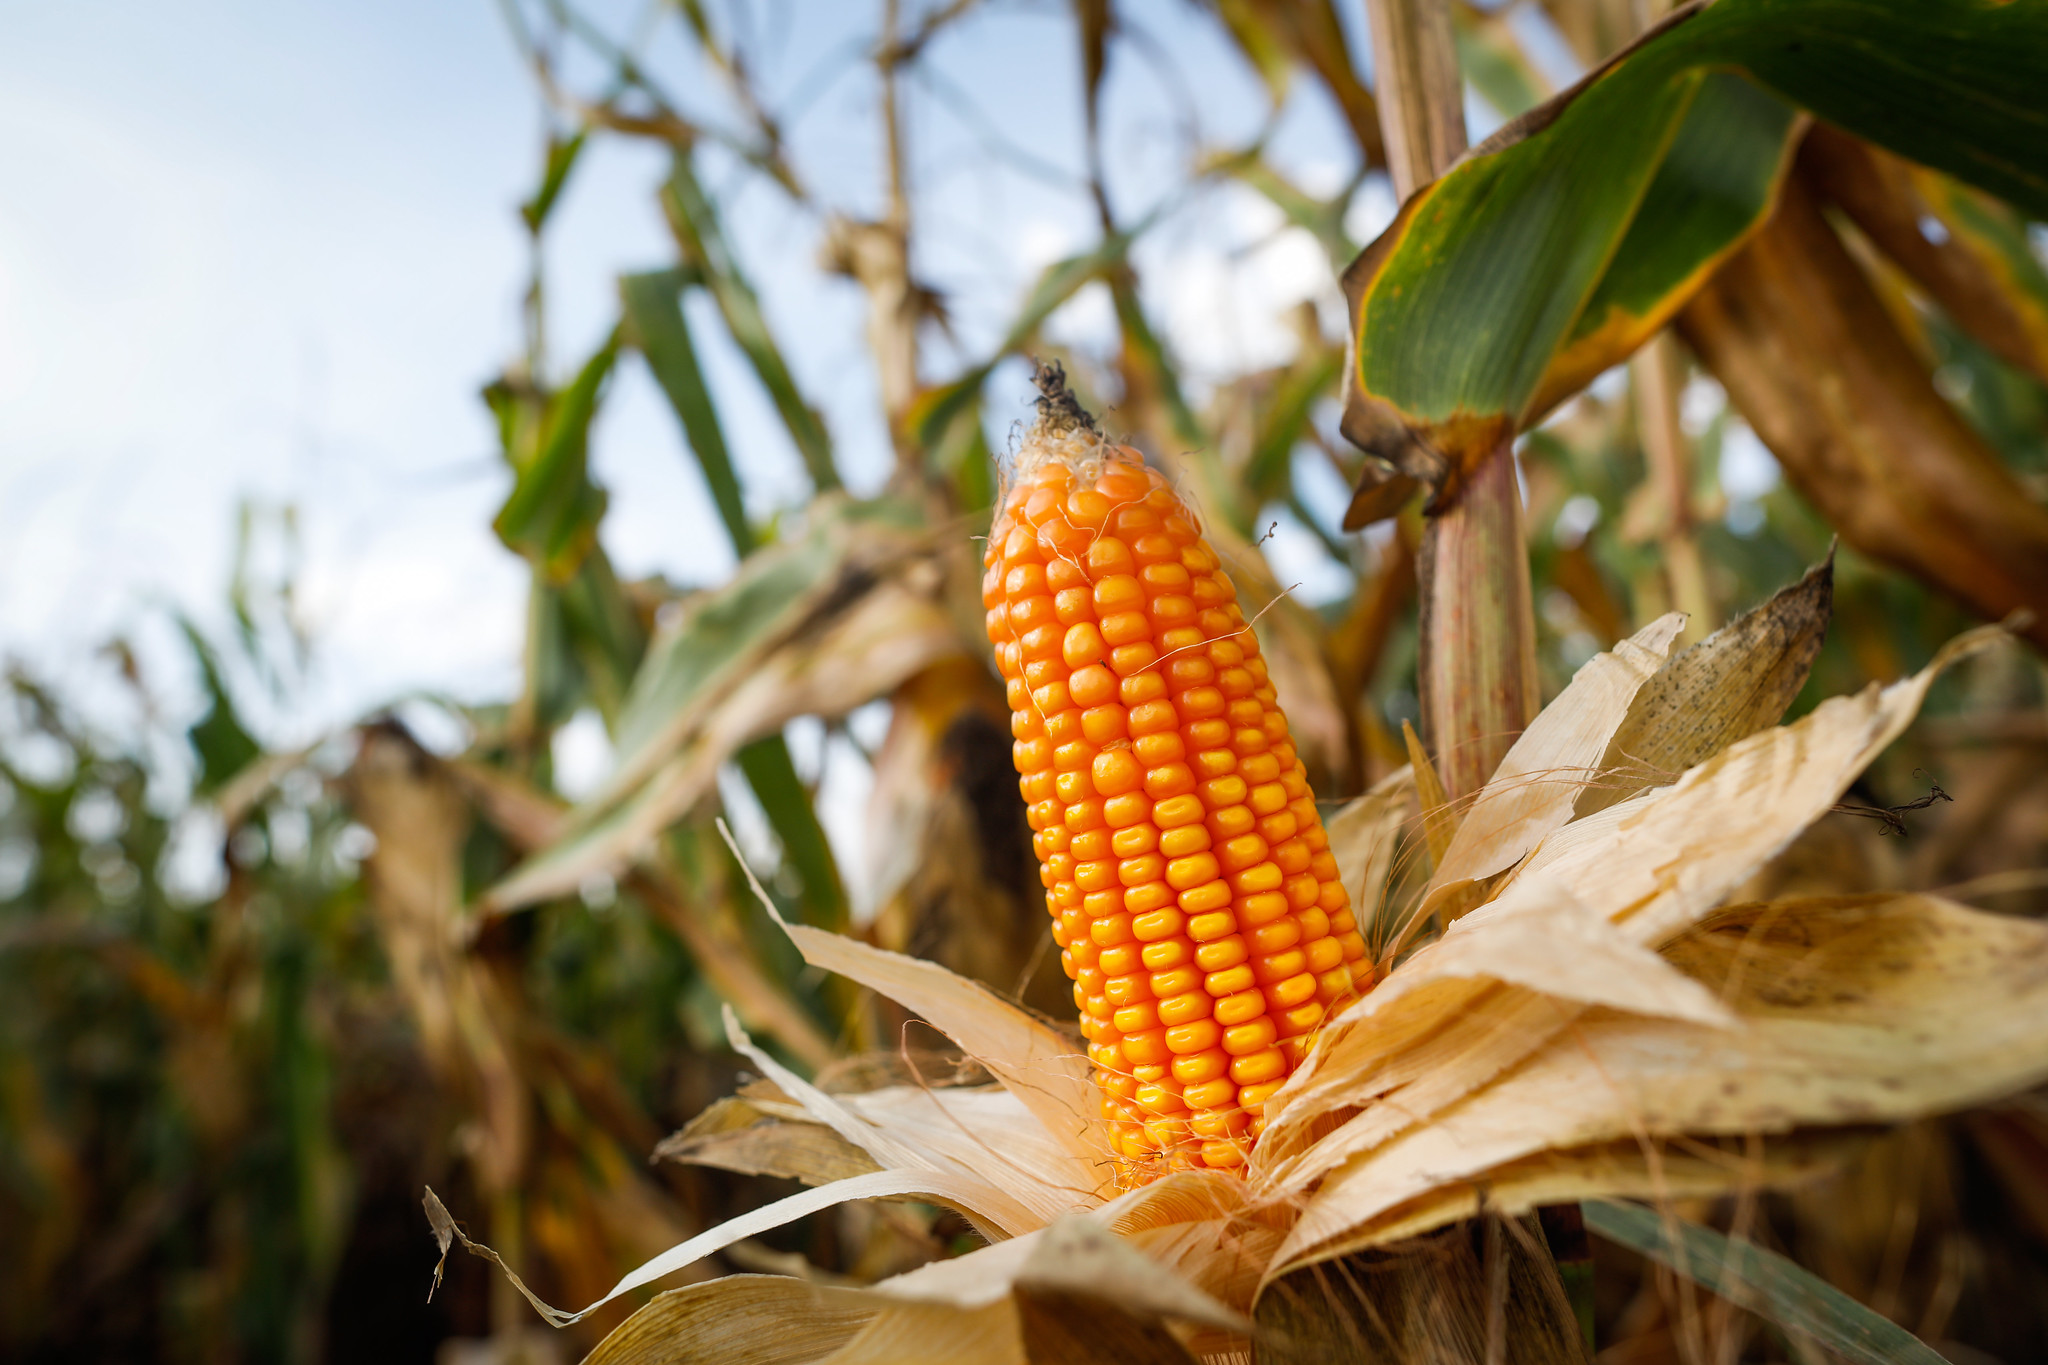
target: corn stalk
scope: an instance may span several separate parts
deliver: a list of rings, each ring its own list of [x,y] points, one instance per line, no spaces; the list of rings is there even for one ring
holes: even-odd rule
[[[1450,501],[1427,520],[1418,557],[1420,604],[1418,688],[1424,731],[1451,799],[1477,792],[1536,712],[1539,702],[1531,589],[1521,503],[1509,433]],[[1450,7],[1435,0],[1369,0],[1368,11],[1379,76],[1378,101],[1396,195],[1403,201],[1449,167],[1467,146]]]

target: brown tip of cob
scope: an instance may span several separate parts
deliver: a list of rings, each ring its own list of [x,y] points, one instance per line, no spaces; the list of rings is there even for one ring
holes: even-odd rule
[[[1063,366],[1056,360],[1035,366],[1033,379],[1042,396],[1037,400],[1040,413],[1039,425],[1048,432],[1069,433],[1083,431],[1100,437],[1101,431],[1095,419],[1068,388]]]

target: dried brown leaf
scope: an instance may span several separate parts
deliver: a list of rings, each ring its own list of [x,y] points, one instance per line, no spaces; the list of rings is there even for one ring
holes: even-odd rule
[[[796,1278],[764,1275],[734,1275],[660,1294],[606,1337],[582,1365],[795,1365],[809,1365],[846,1344],[875,1316],[877,1308],[866,1300],[815,1286]]]
[[[797,1179],[811,1185],[820,1185],[881,1169],[871,1157],[823,1124],[793,1121],[771,1116],[741,1098],[729,1097],[716,1101],[681,1130],[662,1140],[650,1158],[704,1166],[747,1174]]]
[[[1548,1148],[1681,1134],[1783,1133],[1799,1126],[1883,1123],[1981,1102],[2038,1084],[2048,1071],[2048,926],[1992,916],[1929,896],[1899,895],[1730,907],[1666,950],[1673,961],[1721,993],[1745,1023],[1732,1031],[1596,1011],[1510,1074],[1328,1178],[1310,1204],[1282,1256],[1295,1255],[1361,1228],[1410,1200]]]
[[[1410,722],[1403,720],[1402,730],[1423,822],[1426,843],[1434,866],[1440,863],[1455,838],[1459,819],[1434,766]]]
[[[1776,215],[1707,285],[1681,315],[1681,332],[1781,463],[1789,480],[1855,548],[1947,593],[1988,620],[2028,609],[2034,620],[2023,631],[2037,646],[2048,648],[2048,509],[2029,495],[1998,455],[1934,388],[1931,377],[1822,213],[1813,191],[1796,175],[1787,180]]]
[[[1920,192],[1923,181],[1938,174],[1821,122],[1809,131],[1798,156],[1801,170],[1819,192],[1846,212],[1859,229],[1918,284],[1954,321],[2006,361],[2048,382],[2048,321],[2039,299],[2014,286],[2008,265],[1980,247],[1970,233],[1950,231],[1935,240],[1924,227],[1937,208]],[[1983,213],[2011,212],[1987,199]]]
[[[1675,658],[1641,688],[1600,762],[1608,776],[1579,795],[1575,814],[1581,818],[1613,805],[1645,786],[1662,786],[1732,743],[1778,721],[1806,681],[1832,615],[1833,554],[1798,581]]]

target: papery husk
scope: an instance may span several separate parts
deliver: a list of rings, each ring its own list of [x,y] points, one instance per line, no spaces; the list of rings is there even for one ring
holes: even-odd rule
[[[1247,1317],[1204,1291],[1197,1276],[1174,1273],[1148,1246],[1145,1234],[1172,1233],[1174,1215],[1193,1209],[1212,1219],[1215,1205],[1175,1188],[1142,1200],[1119,1201],[1118,1208],[1060,1219],[1039,1231],[858,1289],[737,1275],[660,1295],[594,1352],[585,1365],[667,1365],[668,1361],[713,1365],[771,1365],[801,1361],[895,1365],[904,1362],[1013,1362],[1017,1365],[1127,1365],[1131,1362],[1189,1362],[1190,1344],[1204,1351],[1243,1349],[1253,1326]],[[1199,1226],[1211,1243],[1218,1241],[1211,1221]],[[1247,1290],[1256,1275],[1235,1278]]]
[[[1466,809],[1417,910],[1416,921],[1458,898],[1460,893],[1519,862],[1546,836],[1572,819],[1574,804],[1598,771],[1598,764],[1639,690],[1657,674],[1686,619],[1674,611],[1584,664],[1559,696],[1538,715],[1507,752],[1492,777]]]
[[[1490,909],[1508,917],[1522,901],[1555,902],[1562,895],[1613,921],[1636,943],[1653,947],[1691,925],[1835,802],[1859,773],[1910,721],[1936,676],[1954,660],[2004,637],[1995,626],[1966,634],[1946,648],[1927,669],[1899,683],[1829,700],[1795,724],[1755,734],[1688,772],[1680,781],[1558,830],[1520,868]],[[1315,1179],[1430,1117],[1535,1052],[1569,1023],[1576,1011],[1553,996],[1488,978],[1385,998],[1384,985],[1333,1021],[1322,1043],[1268,1104],[1269,1124],[1252,1162],[1281,1188],[1305,1192]],[[1561,944],[1551,955],[1561,979],[1569,979],[1571,954]],[[1333,1133],[1332,1118],[1360,1109]]]
[[[1741,1029],[1709,1029],[1690,1022],[1588,1010],[1558,1044],[1325,1181],[1289,1238],[1283,1263],[1336,1236],[1351,1246],[1374,1244],[1383,1234],[1374,1224],[1395,1208],[1461,1180],[1488,1185],[1492,1169],[1546,1149],[1681,1134],[1785,1133],[1799,1126],[1883,1123],[1966,1106],[2022,1090],[2048,1078],[2048,926],[1994,917],[1932,896],[1898,895],[1744,905],[1720,912],[1666,951],[1673,961],[1715,988],[1743,1020]],[[1400,1223],[1403,1233],[1418,1230],[1413,1214]],[[1723,1187],[1738,1184],[1744,1173],[1734,1170]]]
[[[1396,770],[1326,819],[1329,849],[1338,864],[1344,887],[1355,912],[1363,918],[1370,918],[1380,906],[1394,868],[1396,836],[1417,803],[1416,771],[1411,764]]]
[[[1603,777],[1579,793],[1575,816],[1582,818],[1622,801],[1645,787],[1667,785],[1689,768],[1764,727],[1777,724],[1806,681],[1832,616],[1833,550],[1825,560],[1796,582],[1679,655],[1636,693],[1601,762]]]
[[[749,871],[748,876],[757,897],[810,965],[835,972],[883,994],[920,1015],[991,1072],[1060,1145],[1069,1159],[1040,1173],[1056,1183],[1099,1194],[1109,1187],[1103,1150],[1093,1134],[1094,1092],[1085,1055],[1072,1039],[979,986],[935,964],[878,949],[842,935],[785,921]]]
[[[704,1166],[745,1174],[797,1179],[814,1186],[881,1169],[873,1158],[824,1124],[785,1116],[737,1095],[718,1099],[678,1132],[671,1135],[656,1147],[650,1158]]]

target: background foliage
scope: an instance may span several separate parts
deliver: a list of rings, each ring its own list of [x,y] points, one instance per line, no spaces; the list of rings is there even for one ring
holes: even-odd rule
[[[552,1301],[594,1300],[624,1268],[776,1186],[773,1163],[726,1171],[646,1159],[738,1079],[716,1021],[722,1000],[787,1061],[827,1080],[861,1054],[936,1042],[872,999],[816,981],[750,901],[713,818],[740,825],[785,913],[943,961],[1059,1017],[1068,992],[1049,956],[1009,760],[1005,709],[979,637],[978,555],[1027,356],[1060,360],[1116,432],[1178,470],[1250,599],[1320,796],[1341,800],[1404,761],[1399,726],[1413,717],[1415,500],[1362,533],[1342,529],[1365,458],[1339,435],[1342,318],[1311,300],[1281,320],[1285,358],[1218,372],[1174,353],[1160,315],[1190,285],[1153,246],[1247,195],[1327,266],[1326,299],[1388,192],[1359,16],[1338,0],[1226,0],[1155,7],[879,3],[863,44],[801,80],[771,79],[778,6],[680,2],[619,25],[552,0],[506,3],[505,25],[554,115],[522,216],[535,248],[514,357],[487,390],[509,486],[494,529],[532,579],[520,690],[489,702],[406,699],[309,749],[279,753],[242,717],[288,702],[305,658],[288,579],[241,555],[227,635],[185,630],[208,710],[171,717],[118,641],[104,663],[139,699],[137,728],[101,734],[22,665],[9,673],[0,776],[0,1227],[0,1343],[21,1359],[555,1359],[596,1338],[533,1336],[525,1307],[471,1261],[426,1305],[432,1249],[416,1200],[429,1182]],[[1986,602],[1944,572],[1970,528],[1871,545],[1858,516],[1897,490],[1794,467],[1781,483],[1738,403],[1669,333],[1528,432],[1521,445],[1545,684],[1674,604],[1703,632],[1823,559],[1839,528],[1836,619],[1804,702],[1912,670]],[[1764,1206],[1714,1211],[1930,1340],[1955,1339],[2013,1361],[2041,1353],[2048,1253],[2048,1116],[2032,1103],[1894,1134],[1830,1186]],[[2003,202],[1819,130],[1790,173],[1842,268],[1880,304],[1917,376],[2035,509],[2048,495],[2042,228]],[[2015,914],[2047,909],[2048,712],[2038,660],[2009,655],[1962,672],[1859,797],[1883,806],[1921,795],[1929,774],[1956,798],[1887,840],[1874,823],[1836,815],[1777,864],[1767,891],[1943,886]],[[623,581],[604,549],[608,499],[590,461],[619,372],[643,365],[660,388],[738,564],[720,584]],[[559,355],[547,329],[546,232],[601,139],[652,143],[669,159],[656,198],[674,251],[619,279],[617,322],[588,354]],[[1096,231],[1012,298],[929,249],[935,217],[969,211],[918,182],[919,140],[960,143],[1084,207]],[[771,317],[742,206],[765,195],[790,211],[861,306],[817,309],[872,378],[874,430],[842,430],[799,383]],[[1605,0],[1458,7],[1460,54],[1478,108],[1507,119],[1550,93],[1557,65],[1594,66],[1644,17]],[[1038,128],[997,125],[931,59],[956,31],[1020,14],[1063,30],[1078,108],[1047,112],[1081,144],[1048,158]],[[1729,1359],[1784,1349],[1739,1311],[1677,1291],[1648,1262],[1603,1244],[1601,1334],[1644,1359]],[[729,1267],[869,1280],[962,1246],[965,1225],[927,1208],[853,1208],[728,1252]],[[879,184],[851,203],[823,198],[791,144],[820,87],[854,70],[870,82]],[[1158,26],[1203,25],[1265,86],[1272,115],[1249,141],[1205,142]],[[858,880],[819,817],[820,751],[872,772]],[[1350,163],[1333,185],[1288,166],[1277,130],[1305,105],[1343,129]],[[802,505],[769,506],[735,405],[770,413],[807,487]],[[557,737],[582,716],[609,736],[610,776],[572,801],[557,779]],[[1706,294],[1681,319],[1683,335],[1727,377],[1745,371]],[[685,44],[706,80],[673,90],[654,74],[656,43]],[[422,707],[459,721],[460,744],[423,746]],[[289,517],[251,512],[247,545],[289,539]],[[848,448],[880,433],[883,469],[850,475]],[[1023,69],[984,72],[990,90],[1039,80]]]

